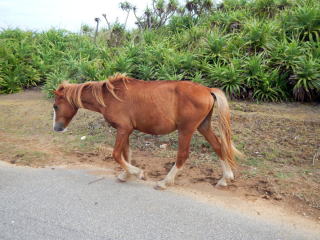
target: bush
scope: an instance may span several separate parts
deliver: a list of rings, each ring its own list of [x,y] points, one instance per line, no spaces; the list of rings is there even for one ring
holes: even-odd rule
[[[169,25],[168,23],[168,28],[174,33],[178,33],[188,29],[190,29],[196,24],[196,20],[189,15],[185,15],[187,16],[173,16],[170,20]]]
[[[282,27],[288,37],[297,36],[303,41],[313,41],[318,42],[320,39],[320,6],[318,1],[302,1],[298,4],[296,8],[286,10],[281,16],[281,21]]]
[[[41,83],[41,73],[39,70],[39,66],[41,63],[36,53],[37,47],[34,40],[34,36],[32,32],[24,32],[17,29],[13,30],[4,30],[0,36],[0,78],[1,76],[0,85],[0,93],[13,93],[19,91],[23,88],[26,88],[38,85]]]
[[[320,55],[320,6],[317,0],[298,1],[284,0],[225,0],[215,8],[210,5],[208,9],[197,13],[181,7],[167,20],[168,24],[154,29],[140,29],[128,31],[119,23],[114,24],[112,29],[101,29],[94,43],[91,26],[83,26],[81,34],[72,33],[65,30],[53,29],[43,32],[24,31],[17,29],[5,29],[0,31],[0,93],[12,93],[34,86],[42,86],[45,92],[50,96],[59,83],[65,80],[72,82],[100,81],[117,72],[122,72],[136,78],[148,80],[188,80],[214,87],[221,87],[231,98],[242,98],[260,101],[280,101],[287,100],[310,101],[320,98],[320,65],[319,61]],[[194,0],[188,7],[196,7]],[[149,16],[152,22],[154,16]]]
[[[297,62],[293,72],[295,77],[293,78],[294,84],[293,93],[295,98],[300,101],[311,100],[316,96],[316,94],[320,92],[320,63],[319,59],[314,59],[310,56],[301,56]]]
[[[241,97],[242,94],[245,90],[244,80],[242,76],[242,70],[240,67],[239,62],[235,61],[228,64],[225,64],[217,63],[213,65],[208,64],[207,67],[207,73],[209,77],[208,81],[209,85],[217,87],[219,87],[225,91],[228,95],[234,98]]]

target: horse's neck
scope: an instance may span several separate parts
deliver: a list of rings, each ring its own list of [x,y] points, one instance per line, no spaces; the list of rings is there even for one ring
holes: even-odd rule
[[[99,112],[100,112],[100,108],[98,103],[96,99],[93,95],[91,89],[85,88],[82,93],[81,96],[81,100],[84,108],[92,111]]]

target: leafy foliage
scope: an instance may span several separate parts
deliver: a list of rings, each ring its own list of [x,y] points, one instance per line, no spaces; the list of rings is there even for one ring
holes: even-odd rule
[[[230,64],[227,64],[223,65],[219,63],[212,65],[208,65],[207,67],[208,75],[210,78],[210,83],[221,88],[228,94],[233,97],[239,97],[243,91],[245,91],[243,79],[241,76],[242,72],[242,70],[241,70],[238,62],[233,63],[232,61]]]
[[[294,69],[295,78],[294,79],[294,86],[293,91],[294,95],[297,100],[301,100],[303,101],[308,99],[312,99],[315,93],[315,92],[320,91],[320,63],[319,59],[313,59],[312,57],[306,56],[308,57],[301,57],[297,63],[297,65]]]
[[[319,2],[313,1],[299,1],[298,5],[295,8],[286,10],[281,16],[281,23],[285,32],[289,36],[296,35],[303,41],[320,41],[320,7]]]
[[[320,6],[317,0],[226,0],[215,6],[211,0],[190,0],[183,2],[172,0],[151,0],[151,6],[140,16],[136,16],[138,29],[126,30],[126,25],[118,22],[110,23],[105,13],[101,16],[106,20],[100,23],[100,31],[96,32],[99,26],[82,25],[79,34],[57,29],[53,29],[43,32],[24,31],[17,29],[4,29],[0,31],[0,93],[12,93],[34,86],[41,86],[49,96],[59,83],[65,80],[72,82],[99,81],[117,72],[123,72],[133,77],[148,80],[189,80],[212,87],[221,87],[232,98],[250,99],[258,101],[279,101],[288,100],[309,101],[320,99]],[[124,2],[119,5],[128,17],[130,13],[137,14],[135,6],[128,2]]]

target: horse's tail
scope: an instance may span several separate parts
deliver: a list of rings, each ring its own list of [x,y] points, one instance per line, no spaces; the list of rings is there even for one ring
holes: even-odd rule
[[[234,158],[235,156],[239,156],[239,157],[243,156],[241,152],[237,150],[233,144],[232,139],[231,123],[230,116],[230,111],[227,99],[224,93],[224,92],[219,89],[215,88],[211,88],[211,92],[214,96],[216,101],[218,118],[218,128],[220,136],[222,160],[224,160],[229,163],[229,164],[232,168],[236,168],[236,163]]]

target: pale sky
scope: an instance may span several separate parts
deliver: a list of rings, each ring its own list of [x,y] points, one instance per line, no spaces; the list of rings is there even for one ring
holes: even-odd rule
[[[14,28],[18,27],[24,29],[41,31],[53,27],[58,28],[62,28],[73,31],[78,32],[80,29],[81,24],[88,24],[94,27],[95,25],[94,18],[98,16],[101,20],[101,26],[106,26],[106,23],[101,14],[106,12],[109,22],[114,22],[118,16],[120,23],[124,23],[126,14],[120,9],[119,4],[122,0],[89,0],[85,1],[81,0],[0,0],[0,30],[4,28]],[[129,0],[127,1],[137,6],[138,10],[143,11],[146,6],[151,4],[151,0]],[[131,12],[127,26],[132,28],[134,26],[135,18]]]

